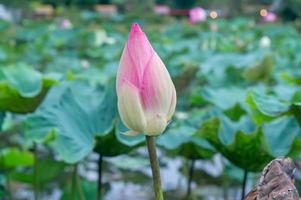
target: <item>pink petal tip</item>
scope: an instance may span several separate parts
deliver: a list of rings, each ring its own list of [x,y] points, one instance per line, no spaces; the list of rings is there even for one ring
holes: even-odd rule
[[[132,24],[130,33],[130,37],[132,37],[137,34],[143,34],[143,32],[140,27],[138,23],[133,23],[135,24]]]

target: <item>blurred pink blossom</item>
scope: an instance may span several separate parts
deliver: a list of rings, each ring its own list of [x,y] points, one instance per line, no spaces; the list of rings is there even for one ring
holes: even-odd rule
[[[203,8],[199,7],[194,7],[196,8],[192,8],[189,12],[189,21],[194,24],[194,23],[201,22],[205,21],[207,17],[206,11]]]
[[[156,5],[154,9],[154,11],[156,14],[163,15],[168,15],[170,12],[170,7],[165,5]]]
[[[211,31],[213,32],[217,32],[218,30],[218,25],[215,23],[210,23],[210,25],[209,26]]]
[[[70,20],[68,19],[63,19],[60,25],[60,27],[64,29],[68,29],[72,28],[72,24]]]
[[[268,11],[266,15],[262,17],[263,21],[268,22],[275,22],[277,19],[277,15],[275,13]]]

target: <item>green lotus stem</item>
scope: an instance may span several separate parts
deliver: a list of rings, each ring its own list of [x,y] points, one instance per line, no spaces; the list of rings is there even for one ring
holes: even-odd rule
[[[72,175],[71,191],[71,198],[72,200],[76,199],[76,188],[77,182],[76,184],[77,180],[76,181],[77,177],[76,179],[77,175],[77,172],[78,164],[75,164],[74,167]]]
[[[223,192],[223,196],[224,200],[228,200],[228,194],[229,186],[229,182],[227,174],[224,169],[223,171],[222,178]]]
[[[9,173],[7,173],[6,178],[6,182],[7,188],[8,198],[9,200],[13,200],[11,190],[10,181],[10,177]]]
[[[82,189],[80,182],[80,178],[78,174],[79,173],[76,173],[76,177],[74,178],[76,178],[76,182],[77,190],[79,194],[79,199],[81,200],[85,200],[85,196]]]
[[[102,198],[102,166],[103,158],[101,154],[99,154],[98,165],[98,174],[97,189],[97,199],[95,200],[101,200]]]
[[[186,197],[188,198],[190,196],[191,192],[191,185],[194,171],[195,161],[194,159],[191,159],[190,164],[188,177],[187,188],[187,192]]]
[[[12,200],[11,192],[10,187],[9,172],[4,170],[3,171],[4,176],[5,174],[6,182],[6,187],[7,195],[9,200]],[[1,150],[0,152],[0,166],[4,166],[4,160],[3,155]]]
[[[242,186],[241,200],[244,200],[245,194],[245,190],[247,181],[248,171],[246,170],[244,170],[244,174]]]
[[[78,164],[75,164],[74,167],[72,174],[71,190],[70,195],[70,200],[78,199],[77,198],[77,194],[79,195],[79,199],[81,200],[85,200],[85,196],[82,189],[80,182],[80,178],[78,174]]]
[[[152,171],[153,182],[155,195],[155,200],[164,200],[163,193],[161,185],[161,181],[159,164],[157,156],[156,149],[155,141],[153,136],[146,136],[147,147],[149,156],[150,163]]]
[[[39,184],[38,177],[39,171],[38,167],[39,169],[38,160],[38,154],[37,145],[34,141],[33,151],[34,149],[34,184],[33,182],[34,190],[34,199],[37,200],[39,199]]]

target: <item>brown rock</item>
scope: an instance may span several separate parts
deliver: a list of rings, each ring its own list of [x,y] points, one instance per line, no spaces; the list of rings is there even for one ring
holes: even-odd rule
[[[275,159],[268,164],[264,169],[261,176],[258,184],[245,198],[245,200],[301,200],[294,184],[294,179],[295,163],[289,158],[281,157],[276,159]]]

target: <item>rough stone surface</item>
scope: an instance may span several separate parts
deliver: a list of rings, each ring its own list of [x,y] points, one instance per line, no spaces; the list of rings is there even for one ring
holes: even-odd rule
[[[264,169],[257,185],[245,198],[245,200],[301,200],[294,184],[294,179],[295,163],[289,158],[281,157],[271,161]]]

